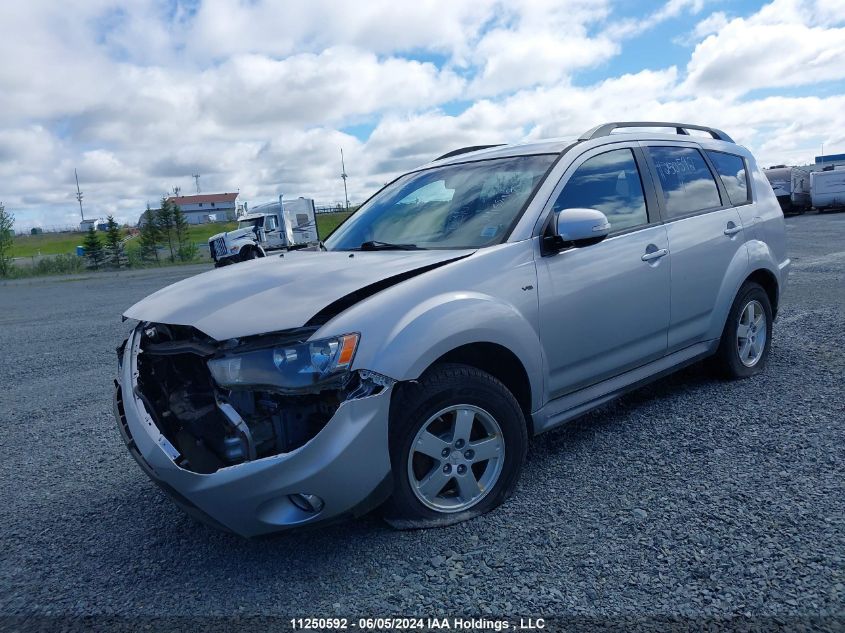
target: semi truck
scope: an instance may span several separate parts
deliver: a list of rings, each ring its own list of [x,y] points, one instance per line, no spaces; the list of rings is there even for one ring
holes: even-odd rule
[[[815,171],[811,173],[810,182],[812,205],[821,212],[836,209],[845,209],[845,166],[838,166],[832,169],[826,169],[822,171]]]
[[[811,207],[810,182],[810,172],[801,168],[778,165],[763,171],[770,183],[784,213],[803,213]]]
[[[291,200],[283,200],[283,196],[279,196],[279,200],[251,208],[248,213],[239,217],[237,229],[217,234],[209,238],[209,251],[217,267],[266,256],[269,251],[289,249],[296,246],[316,244],[319,240],[316,222],[315,206],[313,199],[301,197]]]

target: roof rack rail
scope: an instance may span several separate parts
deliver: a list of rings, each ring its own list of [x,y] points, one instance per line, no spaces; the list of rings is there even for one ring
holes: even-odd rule
[[[688,130],[694,130],[703,131],[709,133],[713,139],[734,143],[733,139],[724,132],[716,128],[692,124],[668,122],[627,121],[629,122],[612,122],[599,125],[582,134],[579,138],[580,142],[610,135],[615,129],[623,128],[660,127],[671,128],[675,128],[677,134],[682,135],[689,135]]]
[[[469,146],[453,150],[436,158],[433,162],[462,154],[489,148],[496,147],[504,145],[505,144],[489,144],[487,145],[481,145]]]

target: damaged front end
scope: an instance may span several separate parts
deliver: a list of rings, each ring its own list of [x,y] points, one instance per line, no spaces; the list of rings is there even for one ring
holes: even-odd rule
[[[343,403],[378,394],[394,382],[390,379],[370,371],[350,369],[358,342],[357,333],[309,342],[316,328],[301,328],[271,335],[218,342],[192,327],[143,322],[140,326],[136,361],[137,375],[135,391],[158,430],[171,446],[170,457],[180,469],[207,475],[224,468],[273,456],[292,453],[312,440],[330,421]]]

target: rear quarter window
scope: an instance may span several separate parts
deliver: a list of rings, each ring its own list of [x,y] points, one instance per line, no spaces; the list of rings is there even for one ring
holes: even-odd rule
[[[657,173],[660,186],[663,194],[666,213],[670,219],[704,210],[717,208],[722,205],[718,187],[704,158],[697,149],[687,147],[653,146],[647,148]]]
[[[721,151],[707,150],[707,155],[713,164],[726,190],[732,205],[736,206],[751,202],[751,195],[748,180],[747,166],[743,157]]]

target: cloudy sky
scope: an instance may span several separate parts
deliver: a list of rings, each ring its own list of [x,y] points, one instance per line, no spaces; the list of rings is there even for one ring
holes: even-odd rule
[[[78,223],[73,171],[78,168],[87,215],[107,215],[134,222],[145,206],[176,185],[190,193],[197,172],[203,192],[240,191],[243,199],[261,203],[279,195],[309,195],[324,205],[344,199],[338,150],[345,149],[351,200],[360,201],[397,173],[459,146],[552,137],[572,137],[601,121],[625,119],[682,120],[719,126],[755,153],[762,164],[811,162],[820,152],[845,152],[845,0],[650,0],[165,0],[27,0],[0,4],[0,200],[16,215],[18,229]]]

